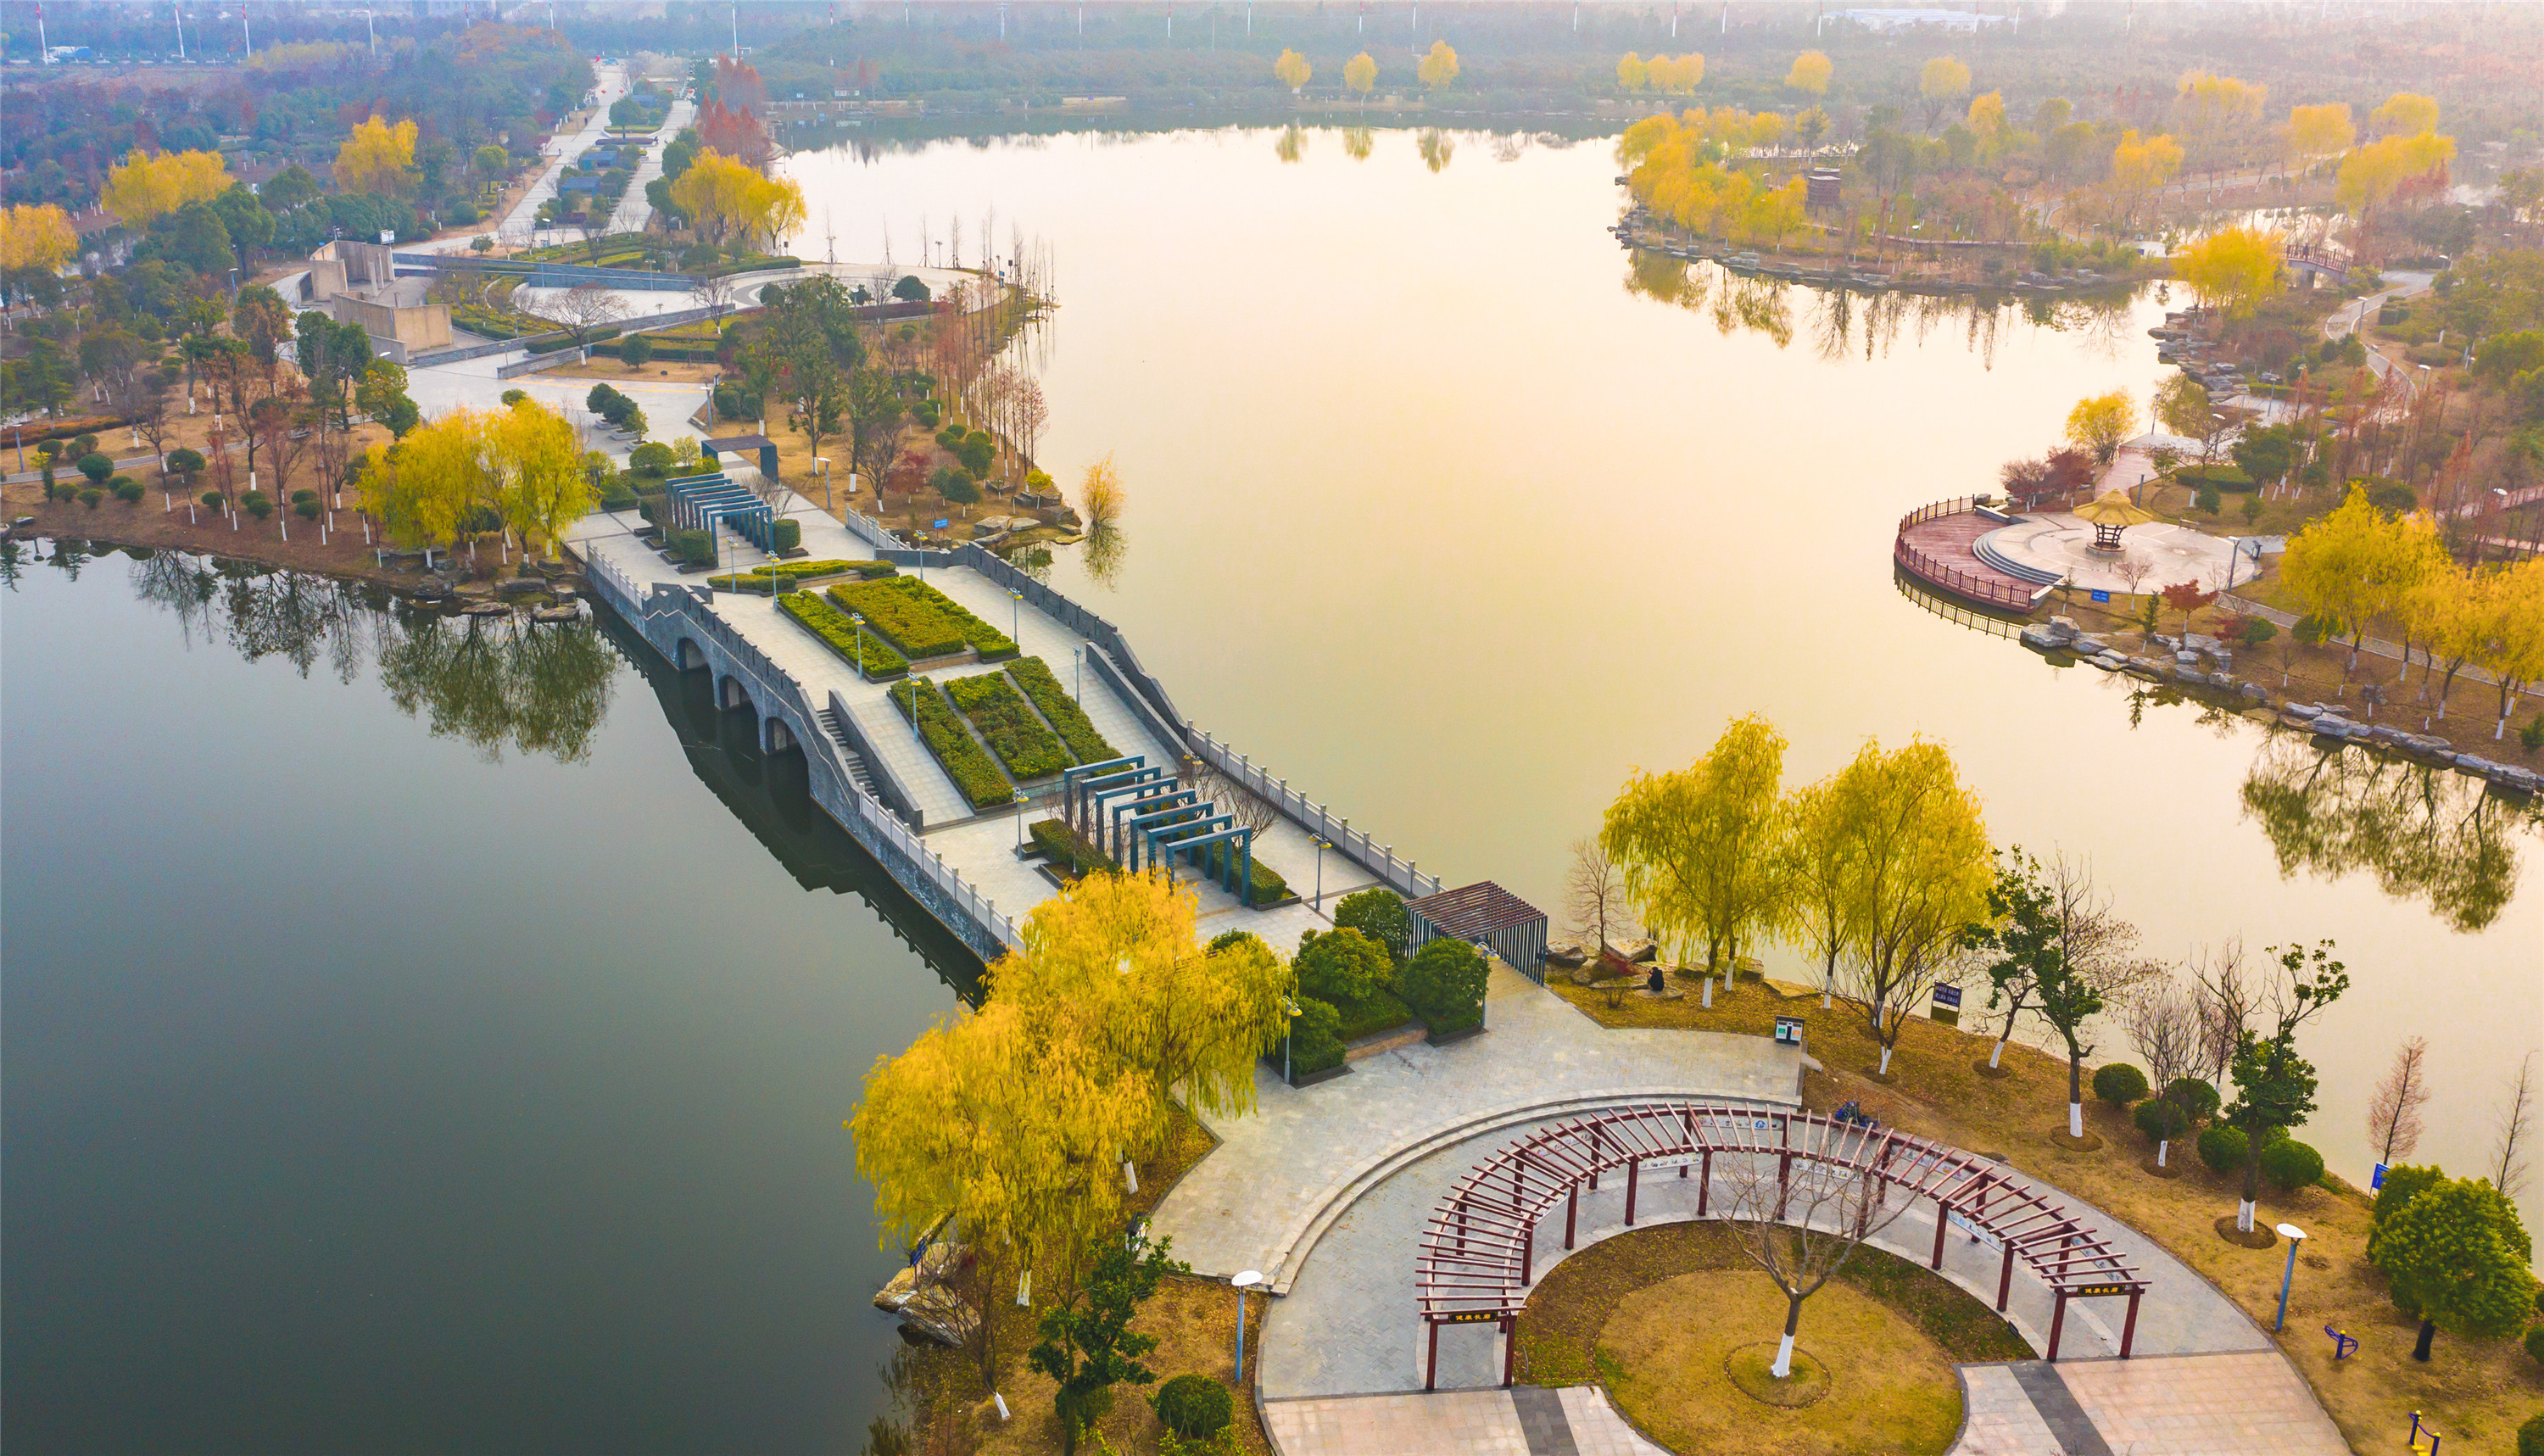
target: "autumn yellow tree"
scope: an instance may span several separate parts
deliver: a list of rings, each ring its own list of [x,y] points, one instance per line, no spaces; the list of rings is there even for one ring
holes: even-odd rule
[[[1683,95],[1691,94],[1702,84],[1706,71],[1706,57],[1700,52],[1690,52],[1676,57],[1654,56],[1645,63],[1649,81],[1653,89],[1669,94]]]
[[[2544,683],[2544,557],[2530,557],[2503,571],[2487,573],[2479,602],[2485,625],[2475,661],[2495,676],[2499,705],[2494,740],[2504,737],[2518,687]]]
[[[1967,65],[1947,54],[1928,60],[1920,71],[1919,92],[1927,111],[1927,125],[1930,131],[1942,114],[1970,93],[1971,73]]]
[[[2291,107],[2287,128],[2288,149],[2296,158],[2307,159],[2335,155],[2349,148],[2356,137],[2349,108],[2345,104]]]
[[[2067,417],[2064,437],[2072,444],[2091,452],[2100,464],[2108,465],[2122,443],[2135,432],[2137,423],[2136,408],[2129,394],[2125,390],[2081,399]]]
[[[483,511],[500,509],[500,473],[492,451],[495,418],[461,407],[419,427],[393,445],[373,449],[365,458],[359,482],[364,501],[380,518],[389,540],[403,546],[455,548]]]
[[[2221,311],[2227,319],[2249,318],[2261,303],[2278,291],[2281,274],[2279,239],[2254,228],[2240,226],[2222,229],[2186,247],[2173,258],[2175,273],[2186,283],[2201,304]]]
[[[1619,89],[1629,92],[1639,92],[1645,89],[1649,81],[1648,66],[1636,52],[1629,51],[1618,60],[1616,72]]]
[[[1435,92],[1445,89],[1455,81],[1461,70],[1459,59],[1453,47],[1444,40],[1435,40],[1434,43],[1417,65],[1417,77],[1425,87]]]
[[[1782,926],[1789,906],[1782,848],[1786,827],[1779,787],[1786,740],[1766,719],[1753,715],[1731,723],[1709,752],[1686,768],[1655,774],[1635,770],[1605,814],[1599,845],[1623,870],[1628,897],[1650,931],[1690,952],[1702,945],[1707,973],[1726,976],[1744,950]]]
[[[490,453],[501,481],[498,490],[503,516],[519,529],[526,550],[542,545],[554,556],[563,531],[592,511],[596,497],[574,429],[560,414],[526,397],[490,422]]]
[[[2123,216],[2133,216],[2138,206],[2158,189],[2171,181],[2182,170],[2185,154],[2182,145],[2168,133],[2144,138],[2136,128],[2125,129],[2110,158],[2109,189],[2123,205]]]
[[[2410,136],[2434,131],[2440,115],[2438,102],[2430,96],[2396,92],[2370,114],[2370,125],[2381,135]]]
[[[419,126],[412,119],[391,124],[375,115],[355,125],[342,145],[333,167],[338,185],[347,192],[391,197],[403,195],[417,180],[414,165]]]
[[[2352,150],[2344,158],[2336,177],[2336,198],[2352,216],[2360,216],[2389,200],[2404,183],[2439,172],[2455,155],[2454,138],[2431,131],[2390,134]]]
[[[174,212],[195,202],[210,202],[232,185],[220,153],[212,151],[162,152],[154,157],[137,148],[111,169],[101,195],[100,204],[127,227],[140,228],[162,214]]]
[[[1968,929],[1985,920],[1993,866],[1979,800],[1959,779],[1949,753],[1941,746],[1920,740],[1890,754],[1869,742],[1828,786],[1837,803],[1825,808],[1843,842],[1832,857],[1849,988],[1881,1051],[1877,1074],[1886,1075],[1904,1022],[1924,1004],[1930,989],[1948,970]]]
[[[65,210],[53,204],[18,204],[0,210],[0,273],[27,270],[57,271],[77,250],[77,235]]]
[[[2344,678],[2353,674],[2365,634],[2378,619],[2401,611],[2414,591],[2445,568],[2448,558],[2431,520],[2423,515],[2389,516],[2370,502],[2364,486],[2354,482],[2343,504],[2291,536],[2282,559],[2281,578],[2309,614],[2352,638]]]
[[[2179,127],[2204,154],[2229,138],[2250,130],[2259,121],[2266,101],[2268,86],[2193,69],[2178,79],[2175,115]]]
[[[1125,505],[1121,474],[1110,452],[1105,457],[1087,466],[1081,486],[1081,506],[1083,518],[1090,531],[1110,527],[1118,522]]]
[[[1378,65],[1368,52],[1364,51],[1354,56],[1344,66],[1344,80],[1347,88],[1359,94],[1365,99],[1372,93],[1378,77]]]
[[[1814,96],[1825,96],[1833,73],[1833,63],[1825,53],[1817,50],[1809,50],[1798,55],[1789,68],[1783,84],[1789,89]]]
[[[1297,51],[1285,48],[1275,62],[1274,68],[1277,79],[1292,89],[1295,95],[1301,92],[1312,76],[1312,68],[1308,60]]]
[[[671,194],[674,204],[707,240],[719,243],[762,241],[770,243],[801,226],[806,213],[801,188],[791,181],[767,178],[744,162],[710,149],[702,150],[673,184]]]
[[[1197,905],[1190,889],[1169,886],[1162,874],[1091,875],[1034,908],[1020,931],[1023,946],[989,968],[990,999],[1021,1009],[1029,1023],[1077,1038],[1142,1077],[1153,1102],[1153,1126],[1163,1132],[1170,1097],[1178,1093],[1192,1111],[1227,1117],[1242,1116],[1254,1108],[1253,1067],[1263,1051],[1287,1032],[1285,1005],[1295,988],[1292,973],[1259,938],[1249,936],[1207,949],[1197,941]]]
[[[1979,139],[1982,155],[1994,157],[2012,137],[2001,91],[1992,91],[1973,97],[1965,121],[1970,131]]]

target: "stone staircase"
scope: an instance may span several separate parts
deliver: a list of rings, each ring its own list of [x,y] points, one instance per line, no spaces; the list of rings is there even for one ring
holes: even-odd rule
[[[2017,560],[1996,546],[1994,537],[2002,532],[1992,531],[1977,538],[1972,547],[1973,556],[1996,571],[2036,586],[2055,586],[2066,580],[2062,573]]]
[[[834,709],[823,706],[815,715],[825,731],[838,748],[849,777],[861,792],[879,803],[883,803],[864,760],[856,751],[851,740]]]

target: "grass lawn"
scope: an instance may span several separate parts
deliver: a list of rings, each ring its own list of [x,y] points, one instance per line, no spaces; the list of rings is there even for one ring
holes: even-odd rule
[[[2153,1238],[2227,1294],[2266,1331],[2274,1315],[2285,1251],[2241,1249],[2218,1238],[2213,1222],[2234,1210],[2238,1184],[2198,1167],[2186,1144],[2173,1151],[2191,1170],[2176,1179],[2158,1179],[2141,1169],[2151,1150],[2120,1111],[2088,1099],[2087,1128],[2105,1141],[2097,1152],[2073,1152],[2053,1145],[2050,1135],[2064,1125],[2065,1062],[2021,1045],[2008,1046],[2002,1078],[1984,1075],[1988,1040],[1917,1017],[1905,1026],[1887,1087],[1862,1076],[1878,1055],[1862,1019],[1844,1000],[1824,1012],[1814,992],[1788,997],[1771,985],[1738,983],[1707,1012],[1693,996],[1666,1004],[1626,997],[1612,1010],[1600,991],[1557,983],[1555,989],[1597,1021],[1618,1026],[1674,1026],[1767,1035],[1778,1011],[1807,1016],[1809,1052],[1830,1070],[1805,1078],[1806,1105],[1823,1111],[1853,1097],[1885,1123],[1994,1157],[2091,1202]],[[2311,1235],[2299,1258],[2286,1331],[2278,1338],[2356,1450],[2398,1444],[2418,1410],[2444,1433],[2450,1450],[2505,1453],[2515,1449],[2515,1426],[2544,1408],[2544,1369],[2511,1340],[2474,1341],[2440,1335],[2432,1361],[2421,1365],[2409,1357],[2417,1327],[2392,1307],[2384,1277],[2364,1260],[2369,1205],[2364,1194],[2336,1180],[2283,1195],[2263,1185],[2261,1223],[2292,1222]],[[2334,1367],[2325,1324],[2341,1327],[2360,1341],[2358,1352]]]

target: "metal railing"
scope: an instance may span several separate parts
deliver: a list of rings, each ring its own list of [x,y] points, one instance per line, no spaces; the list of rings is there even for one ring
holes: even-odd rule
[[[1386,885],[1412,900],[1436,893],[1444,886],[1439,876],[1422,874],[1409,857],[1398,858],[1391,846],[1379,845],[1368,832],[1351,828],[1348,818],[1333,817],[1325,805],[1312,802],[1305,794],[1188,722],[1190,746],[1195,756],[1371,872]]]
[[[1983,576],[1950,566],[1909,542],[1907,532],[1915,526],[1945,517],[1970,513],[1976,505],[1974,497],[1962,497],[1925,507],[1900,519],[1894,538],[1894,563],[1940,590],[1993,607],[2028,613],[2045,590],[1992,576]]]

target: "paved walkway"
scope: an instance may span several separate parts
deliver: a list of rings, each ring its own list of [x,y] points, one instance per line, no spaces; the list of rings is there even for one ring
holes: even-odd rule
[[[2020,525],[1998,528],[1989,535],[1990,546],[2016,562],[2062,574],[2078,590],[2150,593],[2183,582],[2197,582],[2212,589],[2225,581],[2233,547],[2226,539],[2181,526],[2153,524],[2129,527],[2123,534],[2123,557],[2146,563],[2146,574],[2134,588],[2119,573],[2119,558],[2087,549],[2096,531],[2090,524],[2063,512],[2027,516]]]
[[[1965,1424],[1953,1456],[2339,1456],[2349,1447],[2294,1367],[2275,1350],[2122,1360],[1961,1366],[1967,1397]]]

